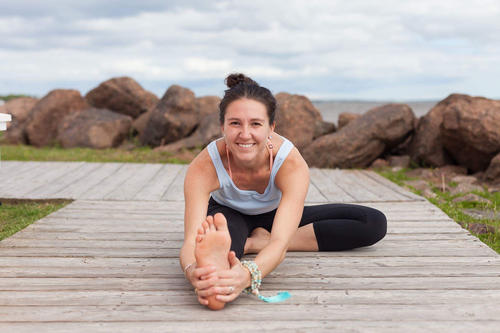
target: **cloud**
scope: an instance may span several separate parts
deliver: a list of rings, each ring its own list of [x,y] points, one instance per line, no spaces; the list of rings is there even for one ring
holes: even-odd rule
[[[500,73],[499,61],[496,55],[500,53],[500,4],[493,0],[482,1],[480,6],[473,6],[467,1],[342,1],[290,0],[241,2],[237,1],[97,1],[73,2],[49,0],[44,2],[7,0],[0,3],[0,74],[5,81],[0,86],[0,93],[19,92],[42,94],[55,87],[75,84],[74,88],[85,92],[109,77],[128,75],[161,96],[169,83],[185,83],[197,93],[221,94],[226,73],[238,71],[245,72],[260,82],[268,82],[277,89],[313,95],[338,97],[355,95],[368,98],[378,95],[388,98],[400,94],[408,98],[431,98],[444,96],[456,89],[499,96],[492,87]]]

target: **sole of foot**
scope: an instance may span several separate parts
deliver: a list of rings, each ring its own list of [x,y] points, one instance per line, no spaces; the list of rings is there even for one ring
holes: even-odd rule
[[[209,215],[202,225],[204,232],[199,231],[196,240],[195,255],[198,267],[212,266],[216,267],[216,271],[229,269],[230,267],[228,259],[228,255],[230,250],[231,240],[227,225],[227,222],[223,214],[218,213],[213,217]],[[208,307],[213,310],[219,310],[225,307],[225,303],[217,300],[215,294],[207,298],[208,302]]]

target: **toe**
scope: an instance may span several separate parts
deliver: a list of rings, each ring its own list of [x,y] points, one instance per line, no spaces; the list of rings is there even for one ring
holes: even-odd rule
[[[214,224],[214,218],[212,216],[208,216],[210,217],[207,217],[207,221],[209,225],[210,231],[216,231],[216,228]]]
[[[228,230],[227,223],[225,216],[221,213],[217,213],[214,217],[214,224],[217,230]]]
[[[202,224],[204,234],[205,233],[209,230],[209,225],[207,221],[204,221]]]

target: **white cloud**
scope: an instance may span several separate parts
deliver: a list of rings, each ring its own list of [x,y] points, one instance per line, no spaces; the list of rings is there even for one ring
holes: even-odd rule
[[[74,84],[77,89],[84,90],[112,76],[130,75],[146,87],[160,95],[168,82],[184,82],[196,92],[220,94],[220,84],[228,72],[241,71],[283,90],[314,95],[339,97],[355,95],[372,99],[373,94],[382,94],[386,97],[433,98],[459,89],[496,94],[489,97],[499,97],[491,88],[500,74],[498,55],[500,51],[500,5],[498,1],[486,0],[475,6],[468,1],[338,1],[294,0],[264,1],[170,2],[156,1],[146,2],[140,7],[132,0],[123,8],[95,1],[70,5],[65,1],[18,1],[2,1],[0,17],[0,74],[4,81],[0,86],[0,93],[19,92],[42,94],[57,86]],[[25,91],[26,87],[37,87],[38,91]]]

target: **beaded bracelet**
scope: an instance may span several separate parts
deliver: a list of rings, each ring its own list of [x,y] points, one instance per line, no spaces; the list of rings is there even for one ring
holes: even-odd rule
[[[184,274],[186,274],[187,269],[193,265],[197,263],[196,262],[192,262],[194,263],[191,263],[185,266],[183,270]]]
[[[252,294],[258,297],[260,300],[271,303],[283,301],[291,297],[290,292],[279,292],[276,296],[270,297],[265,297],[260,294],[258,289],[260,288],[262,281],[262,275],[257,265],[254,261],[248,261],[244,260],[240,263],[248,269],[251,275],[251,286],[244,289],[243,292],[247,294]]]
[[[257,296],[259,295],[259,289],[261,285],[262,280],[261,277],[261,272],[258,267],[256,263],[253,261],[248,261],[244,260],[240,262],[244,267],[248,269],[251,275],[251,286],[244,289],[243,291],[248,294],[253,294]]]

